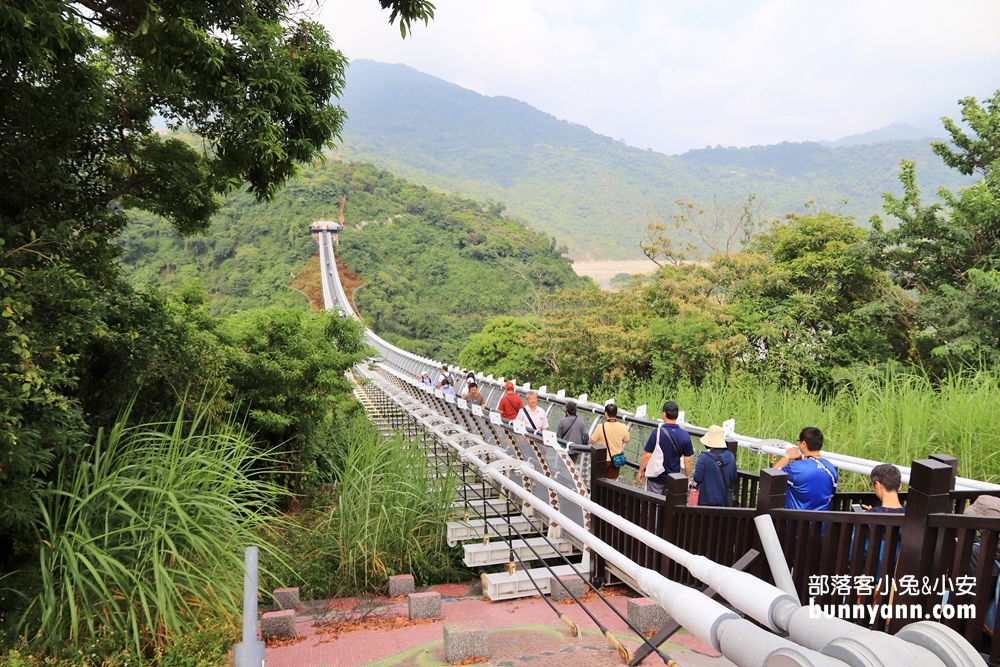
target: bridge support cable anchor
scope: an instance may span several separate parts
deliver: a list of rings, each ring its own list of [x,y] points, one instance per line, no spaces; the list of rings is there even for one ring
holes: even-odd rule
[[[547,545],[551,547],[559,556],[585,584],[589,588],[628,626],[630,630],[643,640],[643,644],[648,645],[650,652],[656,652],[667,665],[677,665],[670,656],[651,643],[638,628],[632,625],[624,615],[590,582],[576,568],[576,564],[572,563],[552,542],[547,536],[540,534]],[[633,652],[622,644],[619,639],[594,616],[582,600],[567,588],[566,591],[574,601],[594,622],[613,648],[615,648],[623,662],[629,664],[634,656]],[[555,585],[558,585],[558,578],[552,566],[545,562],[520,530],[513,525],[510,519],[511,515],[509,506],[506,518],[508,533],[508,544],[512,540],[511,533],[515,534],[521,541],[525,543],[533,554],[549,572]],[[517,503],[511,503],[508,493],[503,489],[503,493],[509,505],[517,507]],[[491,526],[496,533],[503,539],[499,531],[495,526]],[[520,509],[521,514],[527,518],[526,514]],[[512,558],[515,551],[511,550]]]

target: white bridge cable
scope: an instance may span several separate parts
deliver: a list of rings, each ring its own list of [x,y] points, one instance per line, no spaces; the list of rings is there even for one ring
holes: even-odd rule
[[[632,579],[642,592],[654,598],[684,627],[719,650],[737,665],[801,664],[834,665],[842,663],[813,652],[842,640],[851,642],[847,654],[857,651],[868,656],[874,646],[882,661],[857,663],[863,665],[982,665],[980,655],[959,635],[942,624],[926,622],[913,624],[911,639],[906,641],[838,619],[815,618],[794,597],[757,578],[690,553],[624,519],[570,489],[535,471],[528,462],[517,460],[454,423],[437,423],[424,427],[457,452],[460,458],[477,466],[480,475],[503,486]],[[733,605],[773,631],[787,633],[795,643],[774,644],[775,636],[750,623],[749,628],[723,623],[730,617],[722,613],[713,599],[681,585],[637,564],[550,506],[538,503],[538,498],[504,475],[512,471],[557,492],[560,497],[575,503],[686,568],[694,576],[712,588]],[[376,374],[366,370],[365,376],[396,404],[409,413],[425,406]],[[415,388],[420,386],[414,381],[382,365],[382,369]],[[796,655],[796,662],[771,662],[775,650],[785,656]],[[462,441],[479,443],[469,448],[459,445],[454,433],[446,433],[443,427],[462,433]],[[481,460],[482,453],[496,459],[491,464]],[[431,421],[422,417],[418,423]]]

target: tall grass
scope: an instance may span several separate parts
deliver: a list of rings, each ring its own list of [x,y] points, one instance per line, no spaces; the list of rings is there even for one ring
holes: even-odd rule
[[[325,503],[300,517],[299,528],[286,536],[290,558],[296,561],[296,571],[311,598],[383,591],[387,576],[400,573],[412,573],[421,583],[445,580],[457,574],[456,550],[447,547],[444,526],[449,517],[456,482],[454,477],[435,478],[422,450],[398,437],[385,440],[367,420],[357,420],[349,424],[340,442],[335,474],[338,480]]]
[[[995,433],[1000,432],[1000,372],[984,368],[977,372],[955,373],[935,382],[921,372],[892,366],[881,368],[862,368],[849,370],[835,389],[822,396],[802,388],[781,387],[766,380],[746,375],[710,378],[698,388],[683,386],[671,393],[653,383],[626,383],[614,389],[618,402],[624,406],[648,405],[650,414],[656,414],[665,399],[678,400],[689,422],[705,426],[734,417],[739,433],[761,437],[781,438],[794,443],[802,426],[817,426],[824,431],[828,448],[840,453],[901,464],[936,453],[947,453],[960,458],[960,475],[987,481],[1000,482],[1000,447],[992,442]],[[754,470],[766,462],[765,458],[743,455],[740,465]],[[605,390],[602,398],[611,398],[611,391]]]
[[[254,532],[280,490],[256,477],[272,463],[253,448],[251,440],[237,429],[206,426],[198,412],[189,421],[180,413],[173,422],[126,427],[127,412],[107,435],[101,432],[84,457],[59,463],[55,481],[39,495],[42,589],[23,619],[25,633],[33,643],[56,648],[120,636],[137,654],[155,652],[178,635],[199,631],[199,615],[237,613],[242,589],[242,547],[259,541]]]

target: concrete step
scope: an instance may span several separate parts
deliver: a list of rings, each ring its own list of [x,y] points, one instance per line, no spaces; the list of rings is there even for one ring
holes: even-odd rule
[[[534,568],[527,571],[518,569],[512,577],[506,572],[482,575],[483,590],[489,599],[495,601],[528,597],[536,595],[537,591],[528,576],[529,572],[543,594],[550,594],[550,579],[566,576],[575,576],[574,569],[589,579],[589,570],[580,563],[574,566],[562,565],[553,567],[551,571],[547,568]]]
[[[492,540],[487,544],[467,544],[463,545],[465,564],[470,567],[507,564],[511,548],[526,562],[542,559],[556,557],[561,553],[568,555],[574,553],[575,549],[573,544],[567,540],[561,539],[547,541],[542,536],[525,540],[512,540],[509,547],[507,542],[498,538]],[[538,553],[537,559],[529,545]]]
[[[454,546],[460,542],[472,540],[482,540],[484,532],[484,521],[480,519],[471,519],[467,521],[447,522],[447,541],[449,546]],[[541,519],[529,520],[522,515],[518,514],[509,516],[512,535],[516,535],[515,530],[523,534],[532,534],[544,531],[547,523]],[[499,539],[496,530],[501,535],[506,536],[508,529],[508,518],[501,516],[487,519],[491,527],[486,530],[491,539]],[[473,506],[475,510],[482,511],[481,506],[477,507]]]

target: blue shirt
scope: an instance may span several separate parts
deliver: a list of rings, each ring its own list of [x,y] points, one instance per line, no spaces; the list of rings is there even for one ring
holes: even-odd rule
[[[727,449],[717,448],[707,450],[698,456],[692,478],[697,485],[699,493],[698,498],[698,506],[727,506],[727,491],[737,482],[738,474],[735,456]],[[712,452],[720,458],[718,463]]]
[[[680,472],[680,456],[693,457],[693,449],[689,434],[677,424],[663,424],[651,433],[643,450],[651,454],[656,446],[657,432],[660,432],[659,442],[663,455],[664,473],[650,480],[658,484],[667,484],[669,474]],[[675,448],[671,441],[671,436],[676,444],[676,450],[679,455],[675,455]],[[666,432],[669,431],[669,438]]]
[[[788,486],[785,505],[786,509],[818,510],[823,511],[828,510],[839,477],[835,468],[824,459],[815,457],[808,457],[789,462],[782,470],[788,475]]]

